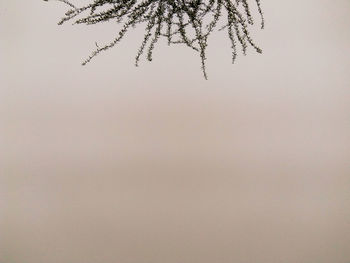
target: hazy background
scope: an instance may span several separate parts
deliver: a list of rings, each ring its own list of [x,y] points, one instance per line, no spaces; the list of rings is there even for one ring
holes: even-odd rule
[[[266,30],[254,30],[255,38],[265,52],[262,56],[251,52],[245,57],[239,56],[236,65],[231,65],[230,44],[225,32],[215,33],[209,41],[207,65],[209,80],[205,81],[202,76],[199,57],[187,47],[167,47],[163,40],[156,48],[153,62],[142,61],[140,67],[134,67],[134,58],[143,36],[142,29],[135,30],[116,47],[98,57],[85,68],[79,64],[95,48],[95,41],[101,44],[112,39],[118,28],[112,23],[94,27],[63,25],[55,25],[67,8],[59,2],[0,0],[0,263],[197,263],[350,263],[350,0],[328,0],[262,1],[266,19]]]

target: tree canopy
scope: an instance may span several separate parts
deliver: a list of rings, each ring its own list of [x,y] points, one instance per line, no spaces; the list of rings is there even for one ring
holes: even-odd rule
[[[113,47],[125,36],[129,29],[140,24],[145,24],[145,33],[135,59],[135,65],[138,66],[141,55],[145,53],[147,60],[152,61],[153,51],[156,44],[160,37],[166,37],[168,45],[177,44],[183,44],[199,53],[203,75],[207,80],[206,63],[206,50],[208,43],[208,37],[213,31],[216,28],[227,31],[232,50],[232,63],[234,63],[237,56],[237,46],[240,46],[244,55],[249,45],[259,53],[263,52],[254,42],[249,32],[249,26],[253,25],[255,21],[253,17],[250,4],[248,0],[90,0],[90,3],[84,5],[79,7],[67,0],[57,0],[66,4],[69,8],[62,19],[57,23],[60,25],[68,21],[73,21],[73,24],[82,24],[91,25],[111,21],[115,21],[121,25],[120,30],[111,42],[103,46],[96,45],[96,49],[91,54],[82,64],[85,65],[93,59],[98,54]],[[264,19],[261,7],[260,0],[250,0],[255,3],[257,11],[260,15],[260,27],[264,28]],[[223,21],[223,25],[218,25],[221,17]]]

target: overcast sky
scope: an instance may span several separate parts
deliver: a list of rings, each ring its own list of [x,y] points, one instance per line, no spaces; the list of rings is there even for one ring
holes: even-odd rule
[[[263,50],[262,55],[249,51],[247,56],[239,55],[235,64],[231,64],[230,42],[224,32],[214,33],[209,40],[207,66],[209,81],[203,79],[198,55],[185,46],[167,46],[164,40],[156,46],[153,62],[142,60],[139,67],[134,67],[134,59],[144,32],[138,28],[115,47],[97,57],[84,68],[81,63],[95,47],[95,41],[102,44],[112,39],[118,31],[117,25],[112,23],[95,26],[56,25],[67,9],[61,2],[0,0],[0,262],[25,263],[116,263],[253,263],[283,262],[288,263],[344,263],[350,260],[350,16],[350,1],[346,0],[261,0],[266,19],[265,30],[253,29],[254,38]]]

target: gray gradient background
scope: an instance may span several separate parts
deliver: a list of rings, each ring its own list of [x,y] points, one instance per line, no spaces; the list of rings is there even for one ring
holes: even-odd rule
[[[254,36],[264,51],[263,55],[249,53],[246,57],[240,56],[234,66],[230,64],[230,45],[225,33],[215,33],[209,41],[208,58],[209,81],[202,78],[198,56],[186,47],[167,47],[162,40],[157,48],[152,63],[142,61],[140,68],[134,67],[133,60],[142,37],[142,30],[137,29],[115,48],[101,55],[85,68],[79,65],[94,47],[94,41],[102,43],[111,39],[116,31],[115,23],[93,27],[65,25],[61,27],[55,25],[66,9],[60,2],[0,0],[0,263],[198,263],[346,263],[350,260],[350,0],[328,0],[262,1],[266,19],[266,30],[254,30]]]

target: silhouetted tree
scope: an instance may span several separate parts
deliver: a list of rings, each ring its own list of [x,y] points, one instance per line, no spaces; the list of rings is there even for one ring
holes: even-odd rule
[[[65,15],[58,23],[60,25],[67,21],[74,20],[74,24],[85,24],[89,25],[112,21],[113,20],[123,25],[113,41],[101,47],[96,44],[96,49],[82,64],[84,65],[101,52],[106,50],[114,46],[123,38],[130,28],[142,23],[146,23],[145,34],[136,56],[135,64],[137,67],[141,55],[147,50],[147,59],[151,61],[154,48],[159,38],[164,37],[167,39],[168,45],[175,44],[184,44],[199,53],[201,61],[201,67],[205,78],[207,79],[206,67],[205,65],[208,36],[217,27],[220,17],[226,17],[224,24],[218,28],[221,30],[227,29],[228,37],[231,43],[232,53],[232,62],[233,64],[237,56],[237,45],[241,46],[243,54],[246,54],[247,46],[251,46],[259,53],[263,52],[253,41],[247,28],[255,23],[251,11],[248,0],[90,0],[90,3],[80,7],[76,6],[67,0],[57,0],[66,4],[69,8]],[[256,5],[261,18],[261,28],[265,27],[263,13],[261,9],[260,0],[252,0]]]

